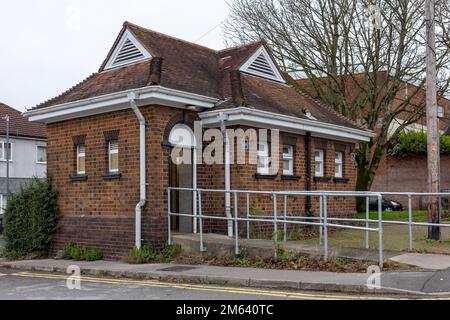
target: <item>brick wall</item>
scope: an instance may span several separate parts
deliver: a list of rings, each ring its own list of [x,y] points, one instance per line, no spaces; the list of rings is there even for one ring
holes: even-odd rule
[[[135,207],[139,200],[139,125],[136,117],[131,109],[56,123],[48,125],[48,174],[52,181],[53,188],[58,192],[58,204],[61,214],[60,223],[62,227],[57,233],[53,250],[61,249],[68,241],[75,241],[100,248],[104,253],[106,258],[113,259],[124,257],[134,244],[134,219]],[[158,247],[162,246],[167,237],[167,210],[166,189],[168,185],[168,150],[162,147],[164,131],[171,118],[184,114],[181,109],[157,106],[141,108],[148,125],[146,138],[147,142],[147,203],[142,214],[142,235],[145,240]],[[108,169],[107,144],[104,133],[113,130],[120,130],[118,138],[119,148],[119,163],[121,178],[115,179],[105,178]],[[86,158],[86,172],[87,180],[73,181],[69,178],[76,174],[76,148],[73,137],[85,134]]]
[[[102,250],[107,259],[122,259],[134,244],[134,219],[135,207],[139,199],[139,125],[135,115],[130,109],[115,112],[51,124],[47,126],[48,138],[48,173],[54,188],[58,193],[58,203],[61,214],[59,229],[55,238],[53,250],[58,250],[71,241],[84,245],[96,247]],[[142,214],[142,236],[145,242],[161,248],[167,240],[167,188],[169,184],[169,149],[164,143],[164,138],[178,119],[196,118],[196,114],[178,109],[160,106],[150,106],[140,108],[147,121],[147,202]],[[305,144],[304,136],[289,135],[289,141],[295,145],[294,168],[295,180],[283,179],[281,173],[270,179],[255,178],[256,165],[233,165],[231,173],[231,189],[272,190],[305,190],[306,186]],[[334,149],[337,142],[326,141],[326,176],[330,177],[329,181],[312,183],[313,190],[353,190],[355,183],[355,169],[350,159],[351,145],[345,145],[344,177],[349,181],[341,182],[334,182]],[[223,165],[204,165],[198,165],[198,187],[210,189],[224,189],[224,172]],[[120,176],[113,179],[107,176],[108,165],[106,132],[118,130]],[[76,174],[76,146],[73,138],[80,135],[85,136],[86,156],[86,179],[79,181],[70,178]],[[203,205],[204,214],[223,215],[225,200],[223,194],[204,194]],[[329,206],[331,214],[354,214],[354,202],[340,199],[330,199]],[[257,207],[264,214],[271,214],[273,209],[271,196],[252,197],[250,206],[256,211]],[[298,197],[289,201],[289,212],[305,214],[305,197]],[[226,232],[226,222],[205,221],[205,230],[211,232]],[[313,210],[316,215],[318,211],[317,199],[313,199]],[[314,173],[314,139],[312,145],[312,170]],[[279,213],[283,210],[282,198],[278,202]],[[245,214],[245,206],[241,206],[239,214]],[[282,165],[282,150],[280,150],[280,165]],[[242,197],[239,203],[244,204]],[[265,228],[270,231],[271,225]]]
[[[371,190],[373,191],[396,192],[428,192],[427,187],[427,160],[425,155],[421,156],[399,157],[383,157],[376,174]],[[450,155],[441,155],[441,189],[450,189],[450,160]],[[426,208],[426,198],[413,198],[413,203],[414,209],[422,209]],[[401,201],[405,208],[407,205],[407,197],[399,197],[389,196],[390,199]]]

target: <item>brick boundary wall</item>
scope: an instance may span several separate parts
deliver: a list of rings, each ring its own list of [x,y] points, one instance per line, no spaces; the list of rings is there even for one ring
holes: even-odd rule
[[[427,160],[425,155],[421,156],[397,157],[383,157],[378,169],[371,189],[372,191],[397,192],[427,192]],[[450,155],[441,155],[441,190],[450,189]],[[425,197],[419,198],[413,197],[413,209],[426,209],[426,201]],[[386,196],[391,199],[400,201],[406,209],[408,204],[407,197],[403,196]]]

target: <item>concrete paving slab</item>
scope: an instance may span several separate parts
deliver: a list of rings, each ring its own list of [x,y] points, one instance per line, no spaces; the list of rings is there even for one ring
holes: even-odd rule
[[[390,258],[390,260],[401,263],[416,266],[424,269],[433,270],[444,270],[450,268],[450,255],[427,254],[411,253],[407,253],[401,255],[395,256]]]

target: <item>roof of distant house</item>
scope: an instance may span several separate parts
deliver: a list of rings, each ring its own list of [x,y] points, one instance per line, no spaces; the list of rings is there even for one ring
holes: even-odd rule
[[[266,42],[262,40],[218,51],[143,28],[126,21],[111,50],[102,65],[99,71],[60,95],[33,108],[39,109],[114,93],[155,85],[219,99],[223,101],[218,108],[242,106],[296,117],[360,129],[360,127],[322,103],[298,91],[290,85],[286,74],[279,69]],[[129,58],[136,59],[135,63],[121,65],[121,62]],[[136,39],[138,43],[123,40],[127,34]],[[248,61],[257,55],[247,70],[243,70]]]
[[[7,115],[9,116],[10,120],[10,127],[9,132],[11,137],[18,136],[45,139],[46,137],[46,128],[45,124],[34,122],[29,122],[28,119],[22,116],[21,112],[0,102],[0,135],[6,135],[6,121],[2,118]]]

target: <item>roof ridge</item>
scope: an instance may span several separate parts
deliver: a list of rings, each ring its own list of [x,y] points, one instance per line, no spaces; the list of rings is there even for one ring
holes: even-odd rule
[[[123,24],[124,28],[129,26],[147,31],[148,32],[152,32],[168,38],[170,38],[177,41],[183,42],[190,45],[196,46],[201,48],[206,49],[215,53],[219,51],[203,45],[202,45],[186,40],[173,36],[154,30],[146,28],[130,22],[126,20]]]
[[[100,72],[95,72],[90,75],[83,80],[64,91],[58,95],[50,99],[43,101],[45,102],[40,103],[34,107],[33,107],[30,109],[38,108],[43,105],[46,104],[50,103],[55,100],[56,100],[66,94],[80,86]]]
[[[244,43],[230,47],[219,50],[217,50],[217,53],[221,54],[222,53],[240,48],[246,47],[254,45],[258,43],[264,44],[265,42],[265,40],[264,39],[261,39],[253,41],[246,43]]]

